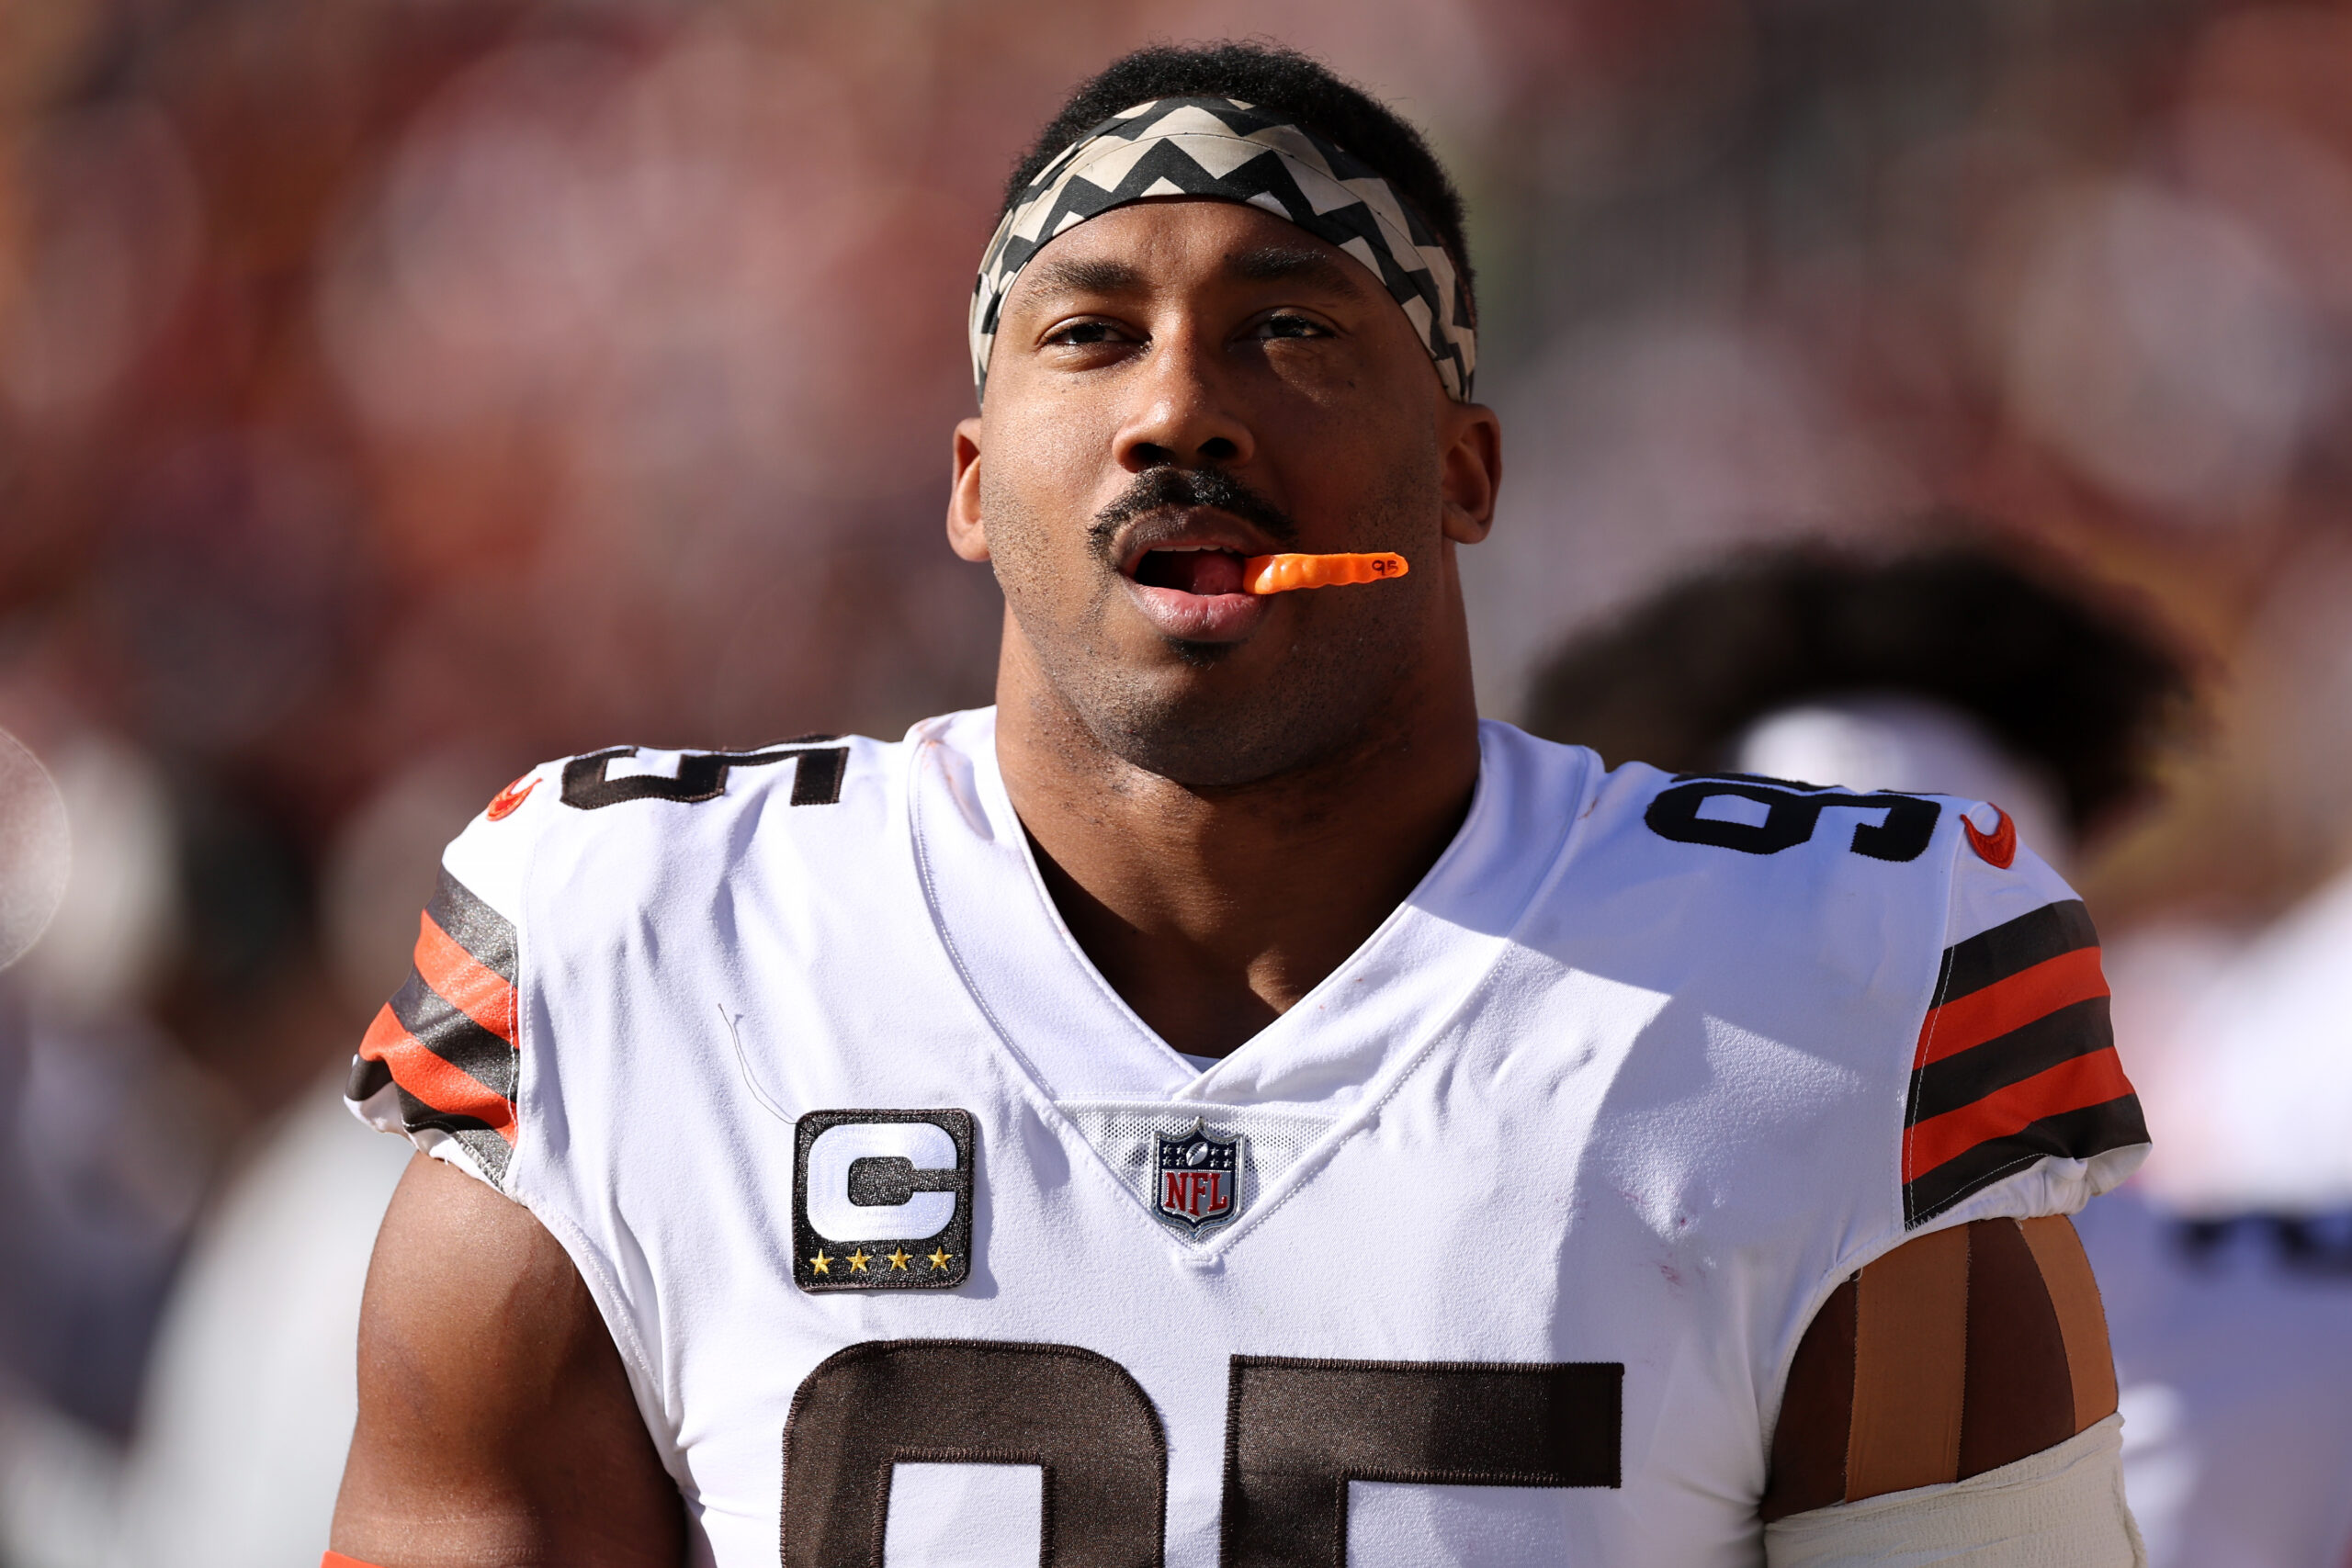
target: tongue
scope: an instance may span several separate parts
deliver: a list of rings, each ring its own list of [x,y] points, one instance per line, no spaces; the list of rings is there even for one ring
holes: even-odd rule
[[[1237,556],[1222,551],[1152,551],[1149,573],[1144,574],[1153,585],[1163,586],[1194,595],[1211,596],[1243,592],[1244,587],[1243,563]]]

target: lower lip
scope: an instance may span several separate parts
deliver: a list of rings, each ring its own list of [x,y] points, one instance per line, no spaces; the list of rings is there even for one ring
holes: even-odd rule
[[[1130,595],[1160,635],[1180,641],[1216,643],[1240,641],[1255,630],[1270,608],[1264,597],[1241,593],[1198,595],[1167,588],[1147,586],[1124,578]]]

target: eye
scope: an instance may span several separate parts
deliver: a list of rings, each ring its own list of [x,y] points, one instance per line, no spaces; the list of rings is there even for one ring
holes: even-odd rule
[[[1053,345],[1083,346],[1123,341],[1125,337],[1123,330],[1114,323],[1100,320],[1080,320],[1066,323],[1046,333],[1043,341]]]
[[[1266,339],[1327,337],[1332,335],[1330,328],[1303,313],[1274,313],[1260,322],[1254,331],[1254,335]]]

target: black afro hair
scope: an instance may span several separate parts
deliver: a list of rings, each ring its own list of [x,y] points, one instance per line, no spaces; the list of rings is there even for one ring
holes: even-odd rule
[[[1039,134],[1009,178],[999,220],[1038,173],[1088,130],[1125,110],[1160,97],[1216,96],[1276,109],[1347,150],[1378,173],[1414,208],[1451,254],[1475,314],[1475,291],[1462,197],[1418,130],[1359,87],[1304,53],[1263,42],[1223,40],[1191,45],[1152,44],[1127,53],[1080,85]]]
[[[2026,569],[1987,545],[1966,541],[1877,560],[1815,545],[1761,549],[1670,587],[1598,631],[1573,639],[1543,668],[1535,682],[1527,728],[1542,736],[1591,746],[1611,763],[1638,759],[1679,773],[1722,769],[1737,737],[1759,717],[1802,701],[1831,694],[1894,694],[1942,703],[1973,718],[2015,752],[2043,766],[2059,784],[2071,827],[2081,837],[2151,790],[2157,759],[2191,716],[2192,682],[2183,658],[2146,624],[2104,596],[2046,568]]]

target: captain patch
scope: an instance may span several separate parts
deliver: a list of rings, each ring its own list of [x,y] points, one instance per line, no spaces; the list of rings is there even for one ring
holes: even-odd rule
[[[975,1168],[974,1122],[969,1113],[958,1109],[896,1111],[842,1110],[808,1112],[797,1122],[794,1184],[794,1280],[805,1292],[944,1289],[961,1284],[969,1274]]]

